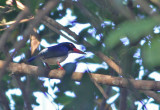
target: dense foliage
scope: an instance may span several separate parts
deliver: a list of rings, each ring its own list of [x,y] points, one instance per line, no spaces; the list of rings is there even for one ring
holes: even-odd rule
[[[57,43],[61,37],[60,34],[67,39],[69,38],[65,36],[71,35],[69,41],[79,44],[84,45],[86,53],[92,54],[85,57],[77,58],[74,62],[65,64],[64,67],[67,71],[66,76],[58,83],[51,85],[53,90],[58,87],[58,89],[54,94],[57,96],[51,100],[58,105],[63,105],[63,110],[91,110],[95,109],[100,110],[109,110],[117,108],[121,110],[130,109],[134,110],[138,108],[146,109],[147,104],[158,104],[158,101],[153,100],[141,91],[131,88],[127,89],[121,88],[117,88],[106,85],[101,85],[109,98],[105,99],[97,87],[90,78],[88,74],[85,74],[80,82],[74,81],[70,78],[71,73],[74,72],[78,63],[84,63],[89,65],[94,64],[101,65],[102,69],[97,67],[95,71],[90,70],[96,73],[115,76],[119,76],[110,66],[103,68],[105,62],[94,54],[99,51],[103,53],[111,59],[122,68],[125,78],[132,78],[142,80],[156,80],[148,76],[155,72],[159,73],[160,57],[159,52],[160,45],[160,40],[159,36],[160,32],[160,16],[159,12],[160,8],[160,1],[156,0],[62,0],[53,8],[47,16],[56,21],[60,20],[64,29],[70,29],[79,24],[88,24],[88,26],[84,28],[78,33],[77,37],[72,36],[70,32],[66,32],[57,25],[50,24],[54,29],[49,27],[45,21],[45,19],[36,26],[34,33],[30,33],[30,39],[17,51],[13,57],[13,62],[26,63],[27,59],[31,57],[31,50],[36,54],[45,47],[39,41],[45,41],[50,44]],[[48,88],[44,85],[44,79],[33,75],[13,75],[12,78],[9,71],[5,71],[5,74],[0,79],[0,109],[14,109],[16,110],[27,109],[31,110],[33,105],[40,105],[36,101],[36,97],[32,94],[35,92],[48,92]],[[21,3],[30,9],[30,13],[24,17],[25,21],[20,23],[10,31],[8,31],[9,35],[6,41],[0,41],[5,43],[0,52],[0,60],[7,60],[7,56],[15,51],[15,44],[24,38],[23,34],[29,24],[32,20],[32,17],[37,15],[38,10],[42,11],[44,6],[49,0],[0,0],[0,37],[3,35],[14,22],[13,22],[22,11],[18,3]],[[22,95],[11,94],[12,99],[6,95],[7,91],[17,88],[20,88]],[[30,65],[44,66],[40,60],[36,60]],[[71,15],[74,19],[67,18],[68,12],[71,12]],[[109,99],[113,96],[117,96],[114,100],[109,102]],[[74,94],[74,96],[67,95],[66,92],[70,92]],[[64,18],[68,20],[64,25],[62,21]],[[90,72],[87,68],[84,72],[86,73]],[[52,66],[52,68],[57,68],[57,66]],[[16,104],[11,104],[13,100]],[[135,103],[139,101],[139,106]]]

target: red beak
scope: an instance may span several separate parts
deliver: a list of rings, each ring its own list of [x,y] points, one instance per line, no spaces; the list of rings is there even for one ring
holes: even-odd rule
[[[87,54],[81,51],[76,48],[73,48],[73,51],[76,53],[85,54]]]

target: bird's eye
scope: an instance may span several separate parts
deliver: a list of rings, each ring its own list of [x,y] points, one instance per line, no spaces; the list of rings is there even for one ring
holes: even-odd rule
[[[74,47],[72,46],[74,45],[70,44],[69,43],[70,47]]]

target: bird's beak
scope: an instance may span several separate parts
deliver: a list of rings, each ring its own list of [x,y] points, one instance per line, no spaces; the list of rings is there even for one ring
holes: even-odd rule
[[[76,48],[73,48],[73,52],[83,54],[87,54],[81,51]]]

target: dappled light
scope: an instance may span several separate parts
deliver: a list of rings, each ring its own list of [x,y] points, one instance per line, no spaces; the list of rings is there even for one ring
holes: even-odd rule
[[[159,93],[160,87],[160,17],[160,1],[156,0],[59,0],[27,0],[1,0],[0,3],[0,84],[0,109],[5,110],[46,110],[119,110],[152,110],[158,110],[160,102],[160,97]]]

